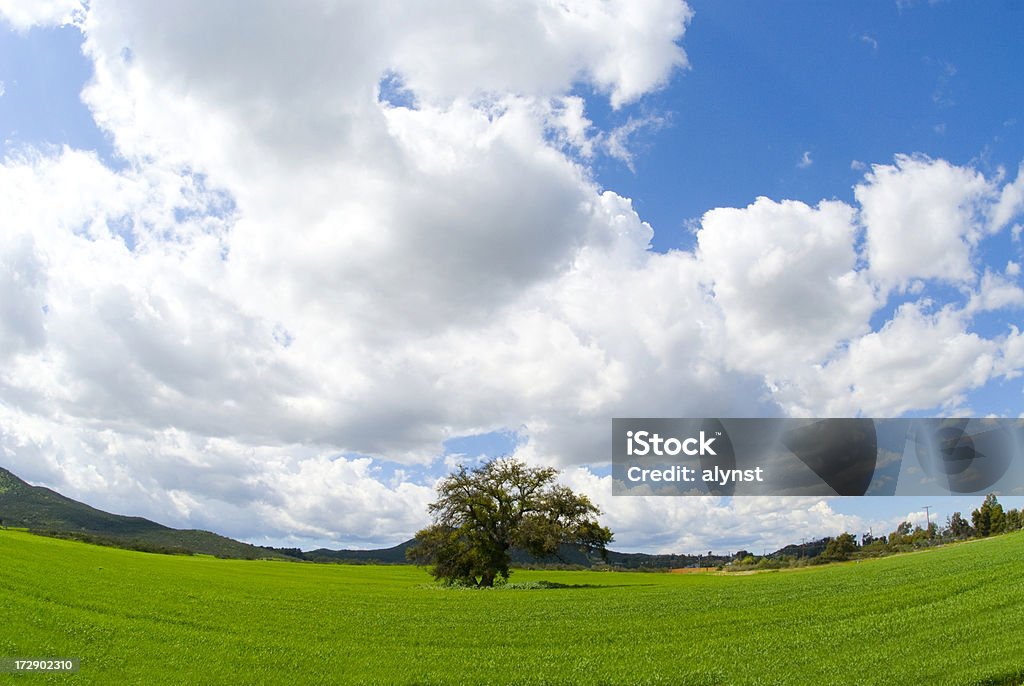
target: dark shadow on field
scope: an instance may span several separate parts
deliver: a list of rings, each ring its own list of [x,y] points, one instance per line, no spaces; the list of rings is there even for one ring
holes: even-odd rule
[[[497,584],[493,587],[483,587],[454,584],[432,584],[427,588],[446,590],[469,591],[520,591],[543,590],[573,590],[606,589],[633,587],[647,587],[656,585],[651,583],[641,584],[569,584],[545,581],[532,581],[528,582]]]
[[[541,582],[526,582],[522,584],[511,583],[506,585],[505,588],[527,590],[564,589],[594,589],[654,586],[654,584],[566,584],[555,582],[539,581]]]
[[[1024,683],[1024,668],[984,678],[978,681],[972,682],[971,686],[1018,686]]]

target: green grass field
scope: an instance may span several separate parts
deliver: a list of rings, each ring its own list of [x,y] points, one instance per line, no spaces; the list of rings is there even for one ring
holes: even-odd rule
[[[198,684],[414,683],[419,684],[781,684],[1017,684],[1024,676],[1024,533],[913,554],[827,567],[751,575],[514,571],[513,583],[544,580],[572,587],[547,589],[454,590],[435,587],[424,570],[411,567],[349,566],[162,556],[0,531],[0,657],[80,657],[78,675],[0,675],[13,683]]]

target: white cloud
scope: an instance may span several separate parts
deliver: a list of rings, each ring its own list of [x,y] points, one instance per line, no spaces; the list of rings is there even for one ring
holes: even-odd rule
[[[724,336],[716,342],[728,362],[738,369],[776,377],[828,356],[839,342],[868,331],[868,321],[877,304],[873,289],[856,267],[854,209],[837,201],[824,201],[814,208],[797,201],[774,202],[764,197],[744,209],[720,208],[705,213],[698,236],[698,253],[704,276],[724,317]]]
[[[998,274],[986,270],[981,279],[977,293],[972,293],[965,309],[969,313],[984,311],[989,311],[1024,305],[1024,290],[1008,279]],[[1012,270],[1008,267],[1006,275],[1011,275]]]
[[[804,169],[810,167],[813,163],[811,156],[810,151],[804,151],[802,154],[800,159],[797,164],[797,168]]]
[[[618,131],[597,131],[572,88],[581,80],[621,108],[657,88],[686,62],[680,41],[691,11],[682,3],[452,3],[391,13],[383,3],[346,6],[254,4],[243,15],[215,2],[162,5],[94,0],[81,24],[95,76],[83,97],[128,164],[112,170],[91,153],[67,149],[27,152],[0,165],[0,289],[13,296],[0,301],[0,439],[7,467],[107,508],[254,538],[394,544],[422,525],[430,478],[376,471],[384,462],[438,466],[441,443],[448,438],[503,429],[520,431],[524,460],[569,465],[607,461],[607,419],[618,416],[889,413],[934,406],[1024,364],[1016,332],[999,341],[967,332],[973,311],[1015,302],[1016,287],[996,275],[979,278],[970,251],[1020,212],[1014,191],[968,167],[911,157],[876,167],[856,190],[860,208],[840,202],[755,201],[746,208],[713,208],[701,219],[695,251],[650,252],[652,232],[627,198],[597,186],[587,163],[600,153],[628,159],[629,123]],[[704,546],[715,524],[728,528],[750,519],[763,540],[790,542],[796,530],[834,533],[853,524],[816,499],[783,505],[751,500],[722,509],[716,501],[608,501],[606,484],[588,471],[572,473],[606,507],[626,546],[679,550]],[[925,280],[960,282],[980,299],[974,309],[927,308]],[[698,514],[710,522],[704,530],[657,540],[643,531],[648,515],[681,524]],[[920,295],[875,332],[869,326],[893,284]],[[403,107],[381,96],[382,78],[404,87]]]
[[[809,378],[802,385],[802,403],[819,416],[844,416],[856,413],[877,417],[896,416],[916,408],[935,406],[936,398],[954,405],[959,399],[959,394],[982,385],[993,375],[1000,344],[966,331],[966,313],[947,307],[931,314],[921,303],[909,303],[899,307],[893,317],[878,331],[869,333],[850,342],[846,352],[811,375],[819,382],[816,386]]]
[[[652,115],[648,115],[637,119],[631,118],[624,124],[615,128],[600,138],[599,143],[608,155],[625,163],[630,170],[635,172],[631,139],[639,132],[644,130],[655,131],[665,125],[665,118]]]
[[[170,7],[111,0],[92,3],[86,27],[86,52],[96,62],[96,80],[85,96],[101,124],[111,129],[120,148],[133,155],[158,151],[212,167],[231,162],[225,154],[246,165],[300,160],[307,169],[315,159],[337,158],[339,152],[386,156],[388,143],[370,94],[385,74],[397,74],[419,104],[445,109],[458,100],[502,99],[510,95],[562,96],[579,80],[609,94],[613,106],[625,105],[664,83],[676,69],[687,65],[679,43],[691,13],[685,4],[669,0],[555,3],[451,2],[439,7],[376,2],[347,8],[313,5],[298,9],[260,1],[241,14],[230,7],[193,0]]]
[[[1010,330],[1002,345],[1002,357],[996,362],[998,372],[1010,379],[1021,377],[1024,366],[1024,336],[1017,326],[1011,325]]]
[[[304,446],[255,447],[229,439],[205,439],[174,429],[151,432],[143,436],[46,423],[27,416],[19,416],[0,404],[0,450],[4,455],[4,466],[27,479],[51,484],[68,496],[81,498],[105,510],[150,517],[167,524],[208,529],[259,543],[369,547],[400,542],[427,523],[426,506],[434,497],[432,485],[403,481],[387,486],[370,459],[323,454]]]
[[[63,25],[80,22],[84,13],[83,0],[32,0],[28,2],[17,0],[0,0],[0,18],[7,22],[17,31],[24,32],[34,26]]]
[[[999,201],[990,209],[990,222],[992,231],[997,232],[1006,227],[1011,221],[1020,216],[1024,209],[1024,164],[1018,170],[1017,176],[1014,182],[1004,185],[999,195]]]
[[[535,423],[534,444],[543,445],[542,420],[584,407],[594,423],[608,404],[643,391],[623,373],[632,349],[606,351],[560,302],[558,282],[586,278],[587,264],[643,265],[650,234],[625,198],[598,192],[585,169],[548,143],[552,129],[569,145],[585,150],[589,135],[581,100],[563,96],[577,79],[587,79],[619,107],[660,84],[686,60],[678,44],[690,12],[682,3],[479,6],[391,14],[376,5],[335,11],[258,6],[243,15],[204,3],[174,8],[96,1],[82,25],[96,74],[83,97],[132,165],[121,173],[108,170],[92,155],[71,150],[6,160],[2,283],[21,297],[3,303],[0,328],[8,363],[3,374],[5,429],[16,434],[30,418],[63,427],[64,451],[39,431],[15,444],[17,455],[51,453],[61,468],[35,474],[51,480],[67,469],[75,493],[119,492],[177,523],[200,516],[212,499],[199,488],[171,487],[176,468],[162,471],[146,445],[117,437],[158,436],[170,426],[197,452],[214,440],[294,459],[295,445],[308,445],[316,460],[343,450],[410,462],[430,461],[449,435]],[[415,98],[415,110],[378,102],[378,82],[384,73],[397,73]],[[144,504],[159,480],[174,494],[173,503]],[[227,450],[209,454],[228,473],[238,466]],[[294,505],[308,524],[317,519],[317,505]],[[243,511],[253,497],[240,490],[232,499]],[[123,469],[145,486],[111,480]],[[578,458],[580,446],[567,446],[562,459]],[[302,462],[295,473],[309,476],[316,470]],[[117,449],[99,439],[112,431]],[[432,62],[418,58],[431,45]],[[508,61],[510,51],[531,59]]]
[[[861,217],[866,229],[867,254],[873,277],[883,284],[900,287],[915,278],[936,279],[955,283],[974,280],[974,271],[971,261],[971,250],[989,229],[985,221],[984,209],[990,206],[996,187],[975,169],[953,166],[946,161],[900,155],[893,165],[873,165],[864,182],[855,187],[855,196],[861,207]]]

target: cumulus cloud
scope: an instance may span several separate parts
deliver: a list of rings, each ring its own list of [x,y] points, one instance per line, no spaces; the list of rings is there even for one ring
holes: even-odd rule
[[[1019,307],[1024,304],[1024,290],[1010,279],[986,270],[981,279],[978,290],[972,294],[965,308],[968,312],[988,311],[1014,307]],[[1007,267],[1006,275],[1012,277],[1017,275],[1016,271],[1009,266],[1016,264],[1011,262]]]
[[[19,2],[19,0],[0,0],[0,18],[7,22],[17,31],[24,32],[35,26],[46,26],[71,24],[81,22],[84,16],[85,9],[82,0],[34,0],[30,2]]]
[[[868,416],[896,416],[915,408],[935,406],[936,398],[950,403],[958,400],[964,391],[978,387],[990,379],[999,344],[967,331],[964,313],[949,306],[929,313],[923,303],[908,303],[898,308],[894,316],[878,331],[869,333],[851,342],[845,354],[826,366],[818,376],[831,387],[816,400],[844,414],[862,412]]]
[[[974,280],[974,271],[971,261],[971,250],[988,230],[989,225],[985,220],[985,208],[991,207],[995,191],[994,184],[977,171],[968,167],[957,167],[943,160],[898,155],[893,165],[874,165],[861,184],[856,186],[855,193],[866,229],[867,254],[873,276],[881,283],[902,288],[913,278],[934,278],[954,283]]]
[[[695,251],[652,252],[652,230],[627,198],[596,184],[589,164],[601,154],[629,161],[628,129],[599,131],[587,117],[580,83],[625,109],[687,66],[680,42],[692,12],[682,2],[452,3],[410,6],[255,3],[243,14],[216,3],[159,4],[94,0],[77,22],[95,73],[82,96],[124,163],[113,170],[88,151],[40,148],[6,158],[0,169],[0,286],[11,297],[0,301],[0,439],[6,467],[102,507],[256,540],[367,545],[395,544],[422,525],[445,439],[500,430],[518,431],[520,458],[572,467],[567,478],[602,504],[626,548],[701,549],[715,530],[738,530],[744,521],[765,541],[791,542],[794,530],[830,533],[857,525],[821,501],[617,499],[592,467],[608,461],[607,427],[612,416],[739,416],[886,413],[933,407],[1023,365],[1019,333],[989,339],[968,331],[974,313],[1018,303],[1012,275],[980,274],[973,256],[986,237],[1012,224],[1021,212],[1017,186],[941,160],[907,156],[873,168],[856,189],[857,204],[757,199],[745,208],[710,208],[697,227]],[[966,302],[930,306],[929,288],[945,281],[963,288]],[[871,327],[894,290],[911,299]],[[649,517],[678,524],[667,538],[651,538]],[[20,22],[53,22],[53,13]]]
[[[826,357],[838,343],[868,330],[868,320],[877,306],[873,289],[862,271],[856,271],[854,208],[837,201],[823,201],[813,208],[798,201],[777,202],[761,197],[747,208],[718,208],[705,213],[697,236],[698,256],[715,301],[724,316],[725,334],[721,343],[727,360],[740,369],[762,373],[773,369],[782,372]]]

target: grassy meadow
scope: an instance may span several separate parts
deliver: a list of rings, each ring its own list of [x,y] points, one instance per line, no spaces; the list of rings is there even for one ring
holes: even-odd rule
[[[80,657],[79,674],[0,675],[12,683],[143,684],[366,684],[1019,684],[1024,676],[1024,533],[858,563],[748,575],[532,571],[513,571],[514,584],[545,581],[567,587],[463,590],[436,587],[425,570],[403,566],[354,566],[169,556],[109,548],[0,530],[0,657]]]

